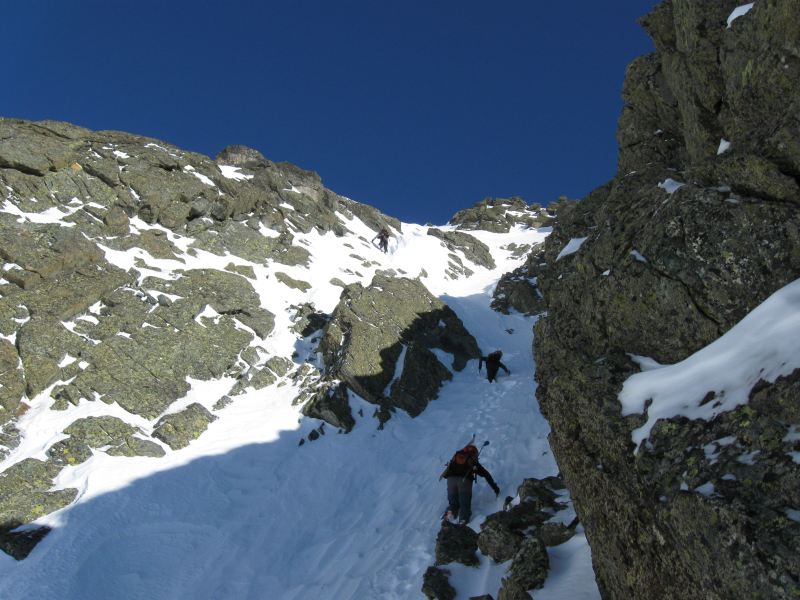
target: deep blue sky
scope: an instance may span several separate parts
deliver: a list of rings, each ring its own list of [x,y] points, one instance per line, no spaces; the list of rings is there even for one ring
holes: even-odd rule
[[[650,41],[634,20],[654,7],[656,0],[576,0],[569,2],[537,0],[307,0],[210,2],[198,0],[29,0],[3,3],[4,69],[0,116],[70,121],[93,129],[114,129],[152,136],[213,157],[227,144],[248,144],[276,162],[285,160],[318,172],[328,188],[408,221],[443,223],[455,212],[487,196],[521,195],[526,201],[546,203],[562,194],[579,198],[614,175],[617,155],[615,133],[625,66],[636,56],[653,50]]]

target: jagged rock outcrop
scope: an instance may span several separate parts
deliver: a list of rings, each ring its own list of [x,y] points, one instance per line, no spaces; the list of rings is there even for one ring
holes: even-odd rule
[[[63,431],[70,437],[56,443],[48,449],[47,453],[53,463],[61,465],[75,465],[83,462],[92,456],[92,449],[103,448],[106,453],[113,456],[144,456],[159,457],[165,454],[163,448],[155,442],[136,436],[142,432],[116,417],[90,417],[76,420]]]
[[[420,281],[377,274],[368,287],[357,284],[346,287],[337,306],[324,330],[319,346],[325,363],[328,378],[345,383],[348,388],[369,402],[379,405],[383,411],[381,418],[385,418],[387,409],[401,408],[416,417],[430,401],[435,399],[443,382],[452,378],[451,370],[461,371],[468,361],[481,356],[476,341],[451,309],[431,294]],[[436,350],[449,356],[437,355]]]
[[[476,555],[478,547],[478,535],[469,526],[456,525],[443,521],[436,542],[436,565],[444,565],[452,563],[458,563],[470,566],[476,566],[480,563]]]
[[[538,286],[537,275],[540,261],[543,260],[541,245],[535,245],[530,252],[525,264],[511,272],[503,275],[497,284],[493,292],[491,304],[491,308],[507,315],[512,310],[528,315],[539,314],[545,310],[545,305],[542,293]]]
[[[473,236],[459,231],[443,231],[437,228],[429,228],[427,234],[442,240],[442,243],[451,251],[460,250],[467,259],[476,264],[491,269],[495,268],[496,265],[489,249],[485,244]]]
[[[450,573],[446,570],[431,566],[426,571],[423,577],[422,593],[430,600],[454,600],[456,597],[456,590],[450,585],[448,577]]]
[[[161,440],[174,450],[188,446],[191,441],[198,438],[217,417],[209,412],[206,408],[197,403],[193,403],[182,411],[164,416],[156,424],[152,436]]]
[[[775,291],[800,276],[800,136],[800,1],[756,2],[745,15],[726,23],[738,1],[666,0],[641,20],[654,40],[658,52],[636,60],[628,69],[623,94],[626,104],[619,122],[619,175],[581,201],[561,207],[536,275],[546,303],[547,317],[537,322],[535,340],[539,402],[552,427],[551,444],[588,536],[600,590],[606,598],[784,598],[800,591],[800,523],[790,517],[800,495],[800,466],[792,458],[791,427],[798,422],[796,373],[770,384],[761,381],[751,392],[749,403],[708,421],[691,421],[683,417],[661,420],[637,454],[630,435],[644,417],[622,417],[618,395],[625,380],[639,370],[628,355],[650,356],[660,363],[676,363],[717,339]]]
[[[0,548],[18,560],[25,558],[38,541],[50,530],[42,527],[22,534],[12,531],[22,525],[70,504],[78,494],[78,490],[71,488],[52,491],[54,477],[59,473],[60,467],[52,463],[29,458],[12,465],[0,474]]]
[[[473,207],[459,211],[450,219],[450,224],[456,225],[458,230],[484,230],[499,233],[508,232],[514,225],[523,225],[529,227],[540,227],[550,223],[551,217],[547,209],[543,209],[539,204],[527,205],[523,199],[515,196],[509,199],[496,198],[487,198],[477,203]]]

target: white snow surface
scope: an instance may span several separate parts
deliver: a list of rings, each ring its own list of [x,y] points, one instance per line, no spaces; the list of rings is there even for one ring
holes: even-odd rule
[[[368,284],[377,269],[391,268],[413,279],[424,270],[423,284],[454,309],[485,353],[500,347],[512,374],[489,384],[473,360],[442,387],[439,398],[414,420],[400,410],[378,431],[373,406],[351,395],[356,428],[345,436],[326,425],[326,435],[298,447],[299,441],[321,422],[301,416],[296,384],[286,376],[263,390],[236,395],[203,435],[178,452],[165,447],[165,458],[112,457],[97,449],[87,462],[63,469],[54,487],[78,489],[78,501],[36,521],[54,530],[20,563],[0,552],[0,596],[3,600],[80,598],[86,600],[116,598],[158,600],[207,598],[305,600],[420,599],[423,572],[433,561],[438,522],[446,504],[444,483],[437,479],[447,459],[473,435],[491,441],[481,458],[502,489],[498,500],[481,479],[474,490],[472,528],[477,529],[485,516],[500,509],[504,495],[513,495],[524,477],[544,477],[558,472],[546,439],[549,429],[536,404],[531,345],[533,319],[520,315],[503,315],[488,308],[498,277],[525,262],[500,247],[541,242],[550,231],[516,228],[506,234],[470,232],[490,247],[498,268],[491,270],[471,265],[475,275],[453,281],[448,278],[448,251],[420,225],[404,224],[385,255],[367,242],[376,234],[357,218],[339,217],[353,234],[343,238],[315,231],[295,236],[313,254],[308,267],[254,263],[234,255],[218,256],[190,247],[192,239],[132,218],[131,230],[160,229],[180,250],[179,260],[156,259],[137,247],[123,253],[101,246],[108,261],[139,276],[175,280],[183,269],[252,266],[254,289],[277,320],[274,333],[252,341],[261,357],[309,355],[308,344],[291,331],[290,306],[312,301],[319,311],[332,312],[342,291],[330,279]],[[150,434],[155,424],[118,406],[87,398],[63,411],[51,410],[50,388],[29,401],[31,407],[19,422],[23,441],[0,465],[0,470],[29,457],[43,459],[50,445],[65,437],[62,430],[77,418],[112,414]],[[537,598],[548,600],[598,600],[586,537],[580,532],[568,542],[549,550],[552,572]],[[497,565],[485,557],[479,569],[453,566],[451,579],[460,600],[484,593],[495,594],[510,564]],[[234,385],[232,378],[213,381],[189,380],[190,392],[167,409],[170,414],[196,401],[210,409]],[[274,278],[275,269],[313,285],[307,293],[288,288]],[[23,214],[7,202],[4,210],[38,222],[61,222],[62,215]],[[225,165],[219,167],[224,177],[250,178]],[[217,310],[209,305],[199,320],[209,326]],[[450,367],[452,358],[442,352],[436,355]],[[353,252],[376,264],[366,268]]]
[[[668,177],[666,180],[658,184],[658,187],[665,190],[667,194],[671,195],[679,189],[685,185],[685,184],[674,180]]]
[[[754,3],[750,3],[739,6],[732,11],[727,20],[727,28],[730,29],[734,20],[746,14],[754,7]]]
[[[239,181],[251,179],[255,176],[245,174],[240,172],[240,168],[238,167],[227,165],[219,165],[220,170],[223,176],[229,179],[233,179]]]
[[[717,151],[717,155],[719,155],[723,154],[729,150],[731,146],[731,142],[721,137],[719,146]]]
[[[556,259],[557,261],[564,257],[572,254],[578,251],[586,240],[589,238],[587,237],[583,237],[581,238],[572,238],[559,253]]]
[[[796,280],[775,292],[721,337],[679,363],[663,366],[650,359],[633,357],[639,365],[647,368],[626,380],[619,395],[623,415],[643,413],[647,399],[653,402],[647,407],[647,422],[632,432],[632,439],[637,448],[648,437],[657,420],[681,415],[693,419],[709,420],[748,402],[750,391],[760,379],[770,383],[800,367],[800,280]],[[709,401],[702,403],[710,391],[716,396]]]

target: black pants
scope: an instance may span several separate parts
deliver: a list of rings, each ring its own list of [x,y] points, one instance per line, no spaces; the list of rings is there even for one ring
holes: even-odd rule
[[[499,365],[493,365],[487,363],[486,370],[487,368],[487,378],[489,382],[493,382],[496,377],[499,370]]]
[[[447,478],[447,490],[449,509],[457,520],[462,521],[469,522],[471,515],[471,507],[472,489],[473,481],[471,476],[451,476]]]

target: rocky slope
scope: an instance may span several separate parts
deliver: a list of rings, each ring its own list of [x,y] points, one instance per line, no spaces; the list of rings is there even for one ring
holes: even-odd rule
[[[625,381],[640,369],[631,356],[647,356],[662,364],[677,363],[718,339],[774,292],[800,275],[800,2],[756,0],[750,11],[736,11],[739,1],[665,0],[642,20],[658,51],[629,65],[622,94],[626,105],[618,125],[619,171],[616,177],[581,201],[563,208],[533,268],[548,314],[536,325],[537,396],[552,428],[551,443],[591,545],[600,590],[606,598],[786,598],[800,595],[800,524],[797,520],[800,476],[794,428],[800,421],[796,372],[772,382],[753,380],[748,403],[705,420],[677,416],[660,420],[637,451],[630,433],[644,422],[647,412],[623,417],[619,394]],[[706,389],[697,402],[721,402],[720,390]]]
[[[407,233],[397,220],[326,189],[316,174],[288,164],[271,162],[249,147],[229,146],[213,160],[155,140],[118,132],[94,132],[64,123],[0,119],[0,256],[4,261],[0,286],[0,427],[3,460],[0,475],[0,548],[22,560],[48,532],[48,526],[24,526],[80,499],[95,480],[91,467],[108,457],[176,461],[216,427],[224,432],[230,411],[254,398],[290,397],[287,405],[295,420],[305,414],[314,426],[303,425],[293,446],[318,439],[329,426],[347,433],[364,417],[381,427],[396,413],[419,416],[442,388],[482,353],[475,338],[441,297],[445,288],[474,280],[464,289],[483,289],[501,267],[520,264],[531,245],[544,238],[529,226],[543,211],[520,204],[498,205],[492,214],[509,223],[507,238],[490,232],[490,243],[477,239],[486,231],[414,226]],[[393,231],[392,256],[381,255],[369,240],[384,226]],[[526,276],[516,279],[517,286],[531,286]]]

